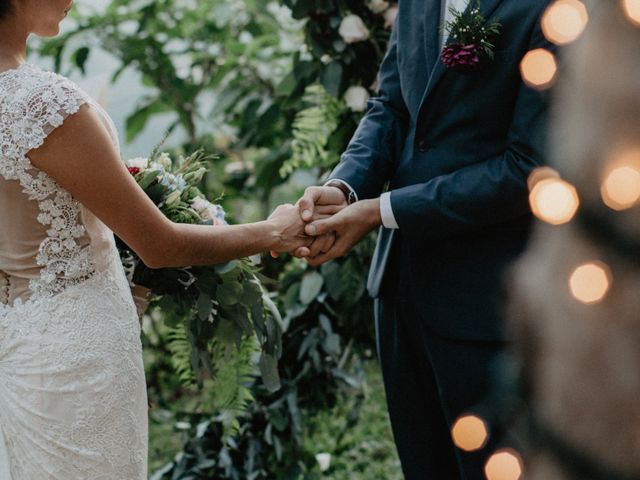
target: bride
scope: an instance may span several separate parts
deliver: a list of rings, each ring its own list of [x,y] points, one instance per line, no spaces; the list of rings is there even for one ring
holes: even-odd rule
[[[265,251],[290,252],[309,246],[297,206],[280,206],[266,222],[224,227],[174,224],[168,221],[139,188],[119,158],[116,132],[108,115],[71,81],[25,63],[27,35],[54,36],[72,6],[70,0],[0,0],[0,215],[0,479],[5,480],[139,480],[147,478],[147,402],[136,309],[114,244],[113,230],[152,268],[213,264]]]

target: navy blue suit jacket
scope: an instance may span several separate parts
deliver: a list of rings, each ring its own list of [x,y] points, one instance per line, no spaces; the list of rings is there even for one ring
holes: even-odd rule
[[[545,95],[522,84],[519,68],[520,61],[528,51],[540,47],[554,49],[541,33],[540,16],[551,0],[481,0],[481,9],[486,19],[495,18],[503,25],[496,43],[495,59],[476,73],[461,73],[446,69],[440,60],[439,29],[441,0],[400,0],[400,7],[389,50],[381,66],[379,95],[370,101],[368,110],[342,159],[330,177],[347,181],[362,199],[378,197],[388,184],[393,212],[400,228],[396,231],[381,229],[368,284],[370,295],[378,297],[392,248],[410,262],[399,262],[411,269],[414,302],[425,322],[437,332],[451,338],[496,340],[504,338],[502,315],[504,300],[503,279],[506,268],[524,248],[529,235],[531,216],[528,204],[527,178],[532,170],[543,163],[547,104]]]

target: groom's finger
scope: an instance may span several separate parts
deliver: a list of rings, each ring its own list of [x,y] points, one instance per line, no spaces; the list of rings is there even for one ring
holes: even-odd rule
[[[328,251],[330,252],[322,253],[314,257],[307,258],[307,263],[311,266],[316,267],[336,258],[339,256],[332,250]]]
[[[305,226],[305,232],[307,235],[315,237],[337,231],[340,222],[336,220],[336,216],[330,216],[328,218],[316,221]]]
[[[306,256],[312,258],[322,253],[329,251],[333,246],[336,240],[335,232],[318,237],[315,237],[315,239],[309,248],[309,254]]]
[[[316,215],[320,214],[321,215],[332,215],[340,212],[344,207],[345,206],[339,205],[316,205],[314,210],[314,214]]]
[[[318,187],[308,187],[305,191],[304,196],[298,201],[298,205],[300,209],[301,215],[303,220],[308,221],[312,220],[316,204],[321,195],[322,190]]]

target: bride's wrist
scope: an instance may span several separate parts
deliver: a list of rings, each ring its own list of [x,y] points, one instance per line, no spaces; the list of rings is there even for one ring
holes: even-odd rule
[[[280,226],[273,220],[269,219],[258,223],[260,224],[261,234],[260,238],[264,238],[265,243],[263,251],[277,251],[281,247],[282,241],[282,234]]]

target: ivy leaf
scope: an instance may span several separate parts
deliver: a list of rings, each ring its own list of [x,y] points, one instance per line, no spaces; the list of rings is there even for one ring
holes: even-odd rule
[[[237,304],[240,300],[242,293],[243,289],[241,284],[237,282],[229,282],[223,284],[218,287],[218,292],[217,299],[219,303],[223,306],[228,307]]]
[[[335,97],[339,96],[343,75],[343,67],[341,63],[337,61],[333,61],[327,65],[320,78],[321,83],[328,92]]]
[[[207,321],[212,311],[213,307],[212,301],[208,294],[201,292],[198,298],[197,303],[198,317],[203,321]]]
[[[139,109],[126,119],[126,138],[127,142],[133,141],[142,131],[145,127],[150,117],[156,114],[174,110],[169,106],[160,98],[156,98]]]
[[[157,178],[160,173],[159,171],[147,171],[149,172],[145,172],[141,180],[137,182],[139,186],[143,189],[147,189]]]
[[[273,393],[279,390],[281,386],[280,378],[278,370],[278,366],[277,359],[271,355],[266,353],[263,353],[260,358],[259,364],[263,382],[269,392]]]
[[[321,291],[324,283],[324,279],[320,273],[316,271],[313,271],[306,274],[302,279],[299,297],[300,300],[303,304],[308,305],[316,298]]]
[[[72,58],[77,67],[80,69],[83,75],[86,75],[85,65],[87,60],[89,56],[90,50],[87,46],[81,47],[75,51]]]

